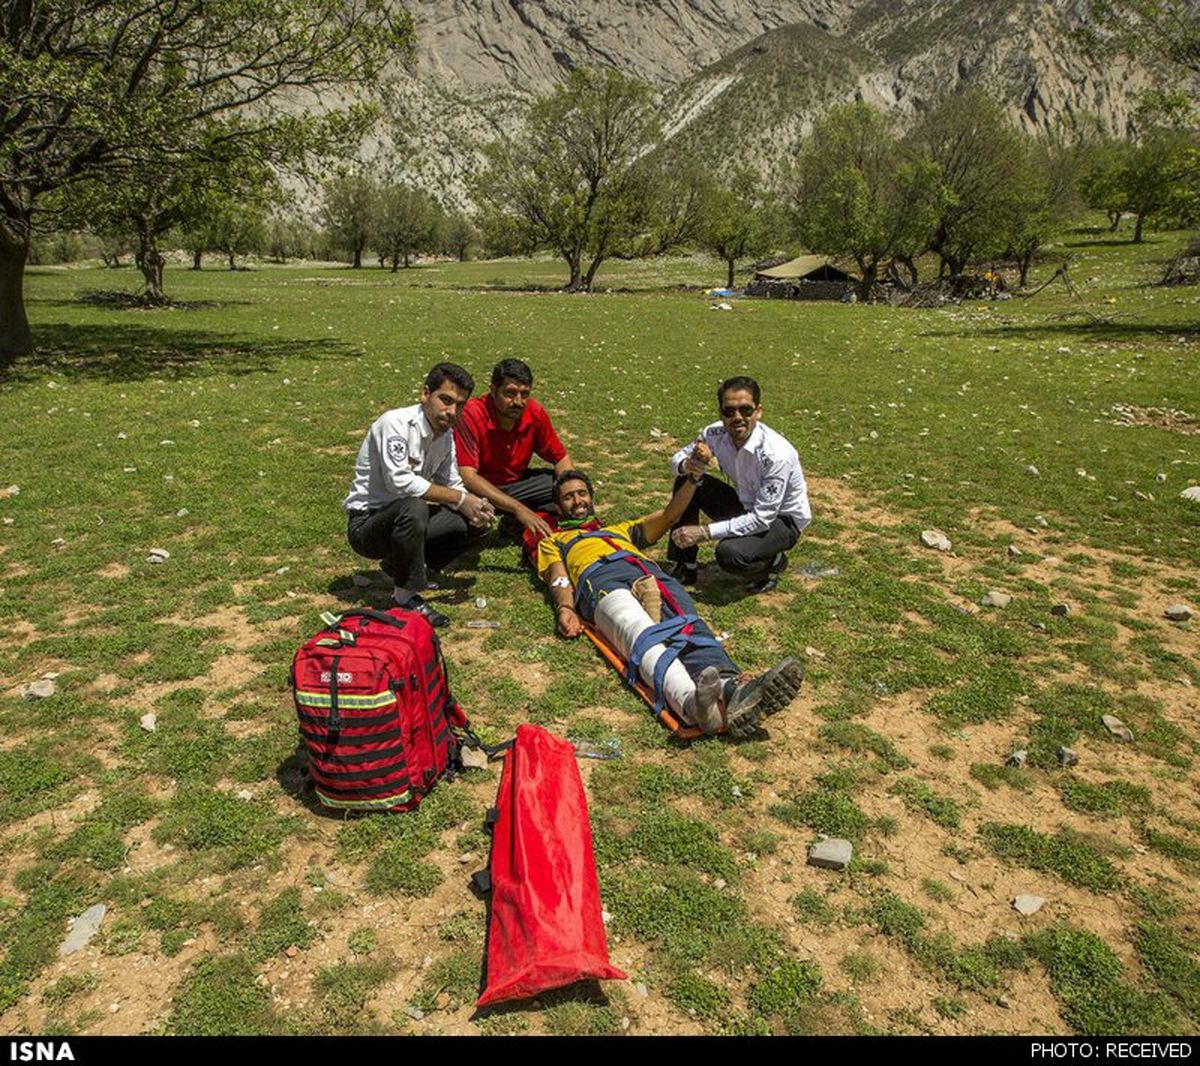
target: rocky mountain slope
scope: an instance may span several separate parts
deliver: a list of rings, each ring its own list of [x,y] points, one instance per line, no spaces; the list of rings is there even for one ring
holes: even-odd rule
[[[982,86],[1004,102],[1014,122],[1036,132],[1071,131],[1093,123],[1113,132],[1127,128],[1137,94],[1153,82],[1152,72],[1127,61],[1096,61],[1082,51],[1075,35],[1087,12],[1077,0],[702,0],[420,0],[410,5],[417,23],[419,56],[414,75],[402,84],[397,143],[377,144],[387,164],[431,189],[449,204],[467,203],[481,144],[514,128],[528,99],[547,91],[575,66],[611,67],[647,80],[661,93],[666,132],[716,167],[745,162],[770,175],[789,157],[812,119],[830,104],[860,97],[893,112],[902,123],[965,83]]]

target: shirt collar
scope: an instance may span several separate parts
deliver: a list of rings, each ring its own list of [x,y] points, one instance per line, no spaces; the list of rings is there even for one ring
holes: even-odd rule
[[[423,438],[434,438],[434,432],[427,419],[422,404],[417,404],[416,409],[417,413],[416,424]]]

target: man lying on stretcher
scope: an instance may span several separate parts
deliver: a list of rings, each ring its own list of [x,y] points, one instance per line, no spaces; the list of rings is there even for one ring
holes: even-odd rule
[[[687,722],[710,734],[727,730],[734,738],[754,734],[762,718],[786,707],[798,691],[805,673],[801,662],[789,656],[761,676],[746,680],[704,622],[697,617],[694,603],[679,582],[666,574],[642,552],[657,541],[678,521],[690,502],[696,486],[691,478],[684,481],[665,508],[632,521],[602,524],[594,516],[592,483],[584,473],[570,469],[555,478],[555,495],[561,516],[554,531],[537,542],[535,563],[538,574],[549,586],[559,633],[570,639],[584,634],[584,621],[592,624],[653,690],[656,712],[665,705]]]

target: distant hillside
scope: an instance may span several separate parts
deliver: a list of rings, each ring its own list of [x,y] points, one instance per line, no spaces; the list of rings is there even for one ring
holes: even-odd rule
[[[771,176],[790,155],[814,117],[831,104],[859,97],[893,112],[905,123],[963,84],[982,85],[1004,103],[1014,122],[1034,131],[1070,130],[1093,124],[1114,132],[1126,129],[1137,94],[1153,82],[1153,72],[1126,60],[1097,62],[1080,50],[1076,35],[1085,10],[1077,0],[727,0],[606,0],[601,4],[564,0],[430,0],[412,5],[420,39],[416,75],[404,83],[396,123],[403,147],[383,160],[453,205],[469,203],[468,182],[479,166],[481,144],[514,128],[526,103],[578,66],[612,67],[647,80],[662,94],[666,130],[690,151],[718,167],[746,163]]]

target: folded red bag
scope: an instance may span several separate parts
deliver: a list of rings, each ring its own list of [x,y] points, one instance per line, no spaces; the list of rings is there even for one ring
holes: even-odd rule
[[[572,745],[529,723],[517,728],[515,743],[507,754],[499,788],[490,862],[491,910],[487,957],[487,984],[477,1006],[528,997],[584,979],[627,979],[627,975],[609,963],[586,799]]]

